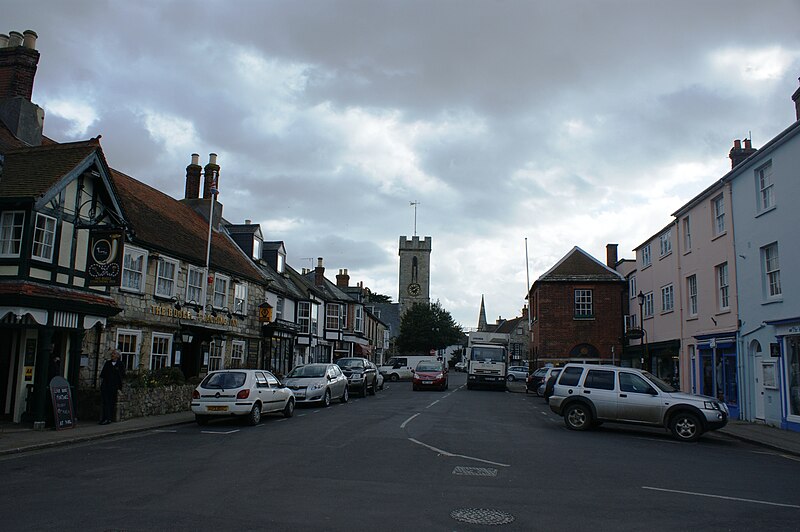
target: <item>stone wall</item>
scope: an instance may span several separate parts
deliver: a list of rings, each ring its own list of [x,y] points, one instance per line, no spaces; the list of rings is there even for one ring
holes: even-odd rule
[[[141,417],[189,411],[192,392],[197,386],[191,384],[149,388],[138,388],[124,387],[118,395],[116,420],[121,421]],[[78,405],[78,418],[85,420],[99,420],[101,409],[100,390],[80,390]]]

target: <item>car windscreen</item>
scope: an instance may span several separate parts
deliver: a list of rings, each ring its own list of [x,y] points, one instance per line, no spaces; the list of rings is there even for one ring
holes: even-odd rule
[[[679,391],[678,389],[646,371],[643,371],[643,374],[658,388],[662,391],[669,393]]]
[[[424,362],[419,362],[416,368],[416,371],[422,371],[426,372],[435,371],[442,371],[442,366],[436,363]]]
[[[341,359],[337,361],[338,366],[343,369],[347,368],[350,369],[363,368],[363,360],[357,359]]]
[[[305,366],[300,366],[293,369],[287,376],[287,378],[319,378],[325,376],[326,366],[322,365],[307,365]]]
[[[221,389],[225,389],[238,388],[244,385],[246,378],[246,373],[242,372],[219,372],[217,373],[213,373],[207,376],[200,386],[204,388]]]
[[[471,357],[472,360],[481,361],[504,362],[505,358],[503,349],[489,348],[473,347]]]

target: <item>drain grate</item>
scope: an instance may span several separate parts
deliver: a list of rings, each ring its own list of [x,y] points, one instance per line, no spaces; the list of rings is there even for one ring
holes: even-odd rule
[[[513,515],[498,510],[478,508],[463,508],[454,510],[450,514],[451,518],[464,523],[484,525],[500,525],[512,523],[515,519]]]
[[[453,470],[452,474],[456,475],[473,476],[480,476],[493,477],[497,476],[498,470],[494,468],[472,467],[458,466]]]

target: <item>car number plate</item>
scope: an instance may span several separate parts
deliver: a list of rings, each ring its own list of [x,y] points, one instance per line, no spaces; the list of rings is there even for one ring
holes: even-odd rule
[[[208,406],[207,409],[209,411],[227,411],[229,407],[225,406]]]
[[[423,381],[423,384],[432,384],[432,381],[430,380],[425,380],[427,381]]]

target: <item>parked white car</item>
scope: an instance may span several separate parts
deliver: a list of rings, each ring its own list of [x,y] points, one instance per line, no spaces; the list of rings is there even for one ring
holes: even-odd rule
[[[285,417],[292,417],[295,405],[295,397],[291,390],[286,387],[271,373],[265,370],[239,369],[211,371],[196,388],[192,393],[191,409],[198,425],[205,425],[213,417],[247,416],[247,421],[252,425],[259,424],[263,413],[281,412]]]
[[[298,403],[321,402],[322,406],[328,407],[333,399],[338,399],[345,404],[349,399],[348,380],[337,364],[315,363],[296,367],[285,377],[284,384],[292,390]]]

